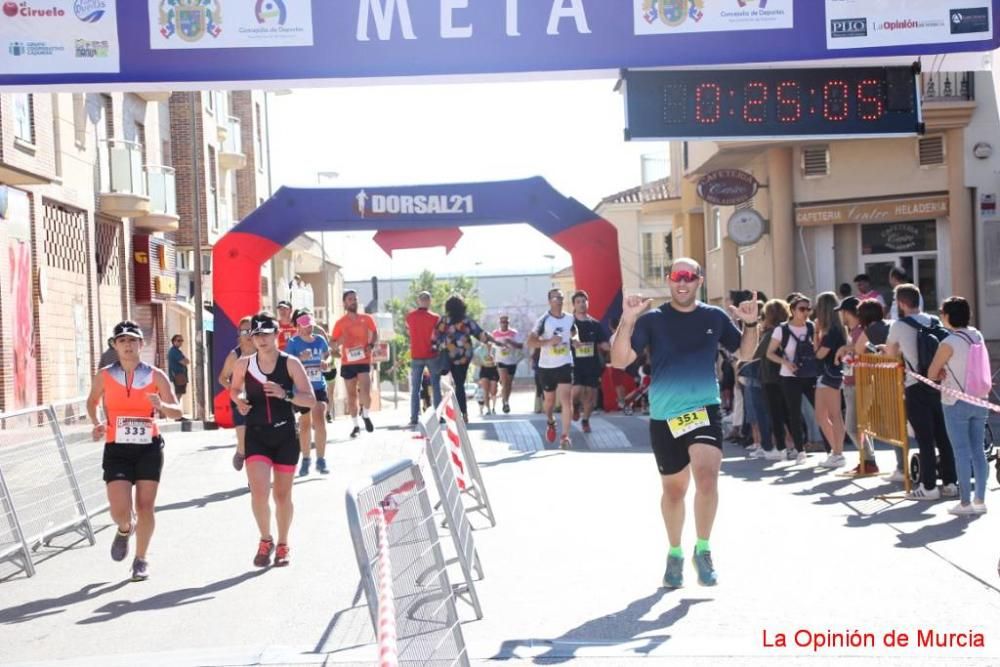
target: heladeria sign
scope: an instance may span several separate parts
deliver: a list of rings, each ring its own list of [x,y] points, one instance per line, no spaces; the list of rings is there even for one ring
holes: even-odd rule
[[[339,80],[393,77],[726,66],[733,64],[819,60],[844,57],[922,56],[963,51],[991,51],[998,48],[995,0],[0,0],[0,88],[64,87],[68,84],[100,84],[105,89],[136,90],[237,86],[244,82],[285,87],[294,82],[317,85]]]

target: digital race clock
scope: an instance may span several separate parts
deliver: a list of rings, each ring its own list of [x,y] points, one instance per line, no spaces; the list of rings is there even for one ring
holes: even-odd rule
[[[865,68],[693,71],[628,71],[624,73],[627,120],[626,139],[699,139],[801,137],[864,135],[913,135],[922,130],[917,82],[919,74],[915,67],[870,67]]]

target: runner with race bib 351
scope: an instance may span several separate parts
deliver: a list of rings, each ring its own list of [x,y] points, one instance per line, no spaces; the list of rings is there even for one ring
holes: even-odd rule
[[[715,362],[719,346],[739,352],[742,359],[751,359],[757,343],[758,306],[756,294],[738,309],[730,307],[734,317],[744,323],[743,333],[722,309],[699,302],[697,298],[703,279],[700,264],[685,257],[674,262],[669,275],[671,301],[646,313],[652,301],[634,294],[625,300],[620,324],[612,343],[612,365],[624,369],[643,351],[648,350],[652,375],[649,392],[650,410],[650,440],[660,474],[662,487],[661,508],[670,546],[663,581],[664,587],[675,588],[683,585],[682,533],[685,516],[685,497],[692,475],[695,483],[694,509],[697,537],[693,560],[700,584],[710,586],[718,583],[709,543],[718,503],[718,478],[721,465],[723,440],[719,386],[715,370]]]

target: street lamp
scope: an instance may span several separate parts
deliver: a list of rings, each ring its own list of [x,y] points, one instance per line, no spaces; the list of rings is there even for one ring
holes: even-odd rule
[[[326,248],[326,231],[322,229],[320,233],[321,241],[321,249],[323,268],[322,272],[324,285],[324,305],[326,309],[327,325],[332,319],[332,304]],[[321,171],[316,173],[317,184],[321,185],[324,179],[333,180],[339,178],[339,172],[335,171]]]
[[[550,281],[551,279],[554,285],[554,261],[556,257],[554,254],[544,254],[543,257],[549,260],[550,264]]]

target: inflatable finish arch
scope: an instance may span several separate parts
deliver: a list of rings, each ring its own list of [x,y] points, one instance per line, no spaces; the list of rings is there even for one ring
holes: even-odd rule
[[[577,201],[559,194],[543,177],[529,179],[482,183],[373,188],[280,188],[273,196],[220,239],[213,249],[213,288],[215,324],[212,382],[219,376],[226,357],[237,341],[239,318],[260,310],[260,272],[263,264],[302,233],[312,231],[391,230],[416,230],[526,222],[562,246],[572,257],[576,286],[589,292],[592,314],[606,322],[621,312],[622,284],[616,227]],[[228,426],[228,396],[216,382],[215,403],[220,425]]]

